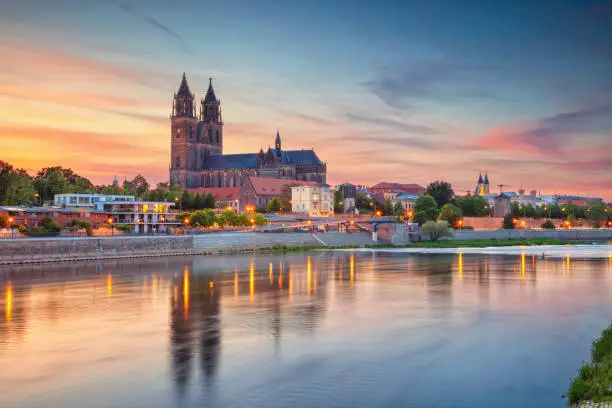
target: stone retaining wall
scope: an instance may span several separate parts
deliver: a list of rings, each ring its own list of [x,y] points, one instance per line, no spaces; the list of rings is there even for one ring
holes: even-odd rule
[[[571,240],[586,240],[599,241],[612,240],[612,229],[571,229],[569,230],[507,230],[485,231],[453,231],[453,238],[449,239],[463,240],[484,239],[532,239],[541,238]]]

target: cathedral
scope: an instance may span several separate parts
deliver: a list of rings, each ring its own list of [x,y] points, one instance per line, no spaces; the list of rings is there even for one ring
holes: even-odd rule
[[[171,150],[170,183],[180,185],[185,188],[241,187],[244,177],[249,176],[310,181],[320,184],[326,184],[326,164],[322,162],[313,150],[283,150],[280,135],[277,130],[274,147],[269,147],[266,152],[262,147],[258,153],[234,154],[223,154],[223,124],[221,112],[220,101],[215,94],[211,79],[205,96],[200,102],[200,109],[198,114],[195,101],[195,96],[190,90],[184,73],[179,88],[174,97],[171,118]]]
[[[482,174],[479,175],[477,186],[476,186],[474,194],[478,196],[485,196],[489,194],[490,193],[489,184],[488,174],[485,173],[485,177],[483,181]]]

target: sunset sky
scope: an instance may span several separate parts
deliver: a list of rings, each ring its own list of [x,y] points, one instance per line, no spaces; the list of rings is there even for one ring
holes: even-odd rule
[[[612,3],[608,1],[471,1],[249,0],[199,1],[141,0],[5,0],[0,7],[0,159],[31,171],[54,164],[68,167],[98,183],[110,183],[115,175],[121,180],[141,172],[152,182],[168,180],[170,108],[184,70],[197,99],[203,96],[210,76],[222,103],[225,153],[254,152],[271,144],[278,127],[287,149],[312,148],[328,163],[328,181],[372,184],[382,180],[425,184],[438,178],[450,181],[458,193],[474,188],[478,173],[487,171],[492,184],[507,184],[506,190],[535,187],[538,191],[595,195],[612,201]]]

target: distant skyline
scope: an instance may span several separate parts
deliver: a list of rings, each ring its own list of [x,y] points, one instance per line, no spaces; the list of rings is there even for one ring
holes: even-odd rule
[[[612,1],[567,0],[527,2],[474,0],[467,3],[449,0],[425,1],[254,1],[83,0],[7,0],[0,7],[0,159],[31,171],[54,165],[69,167],[97,183],[110,184],[116,174],[120,180],[141,173],[152,183],[168,180],[170,111],[183,71],[199,102],[211,77],[222,103],[225,153],[253,152],[269,145],[278,129],[288,149],[311,148],[328,164],[328,183],[348,182],[371,185],[381,180],[424,184],[439,179],[450,181],[458,194],[474,189],[479,173],[487,171],[494,192],[502,182],[506,190],[535,189],[547,195],[556,192],[601,196],[612,202],[612,35]]]

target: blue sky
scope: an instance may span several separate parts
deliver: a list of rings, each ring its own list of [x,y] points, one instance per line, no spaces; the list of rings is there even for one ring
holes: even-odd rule
[[[252,151],[271,143],[278,127],[288,148],[313,147],[327,163],[331,182],[373,183],[384,179],[425,184],[434,179],[447,179],[459,190],[472,189],[479,172],[487,170],[494,184],[533,186],[544,192],[572,192],[612,197],[612,33],[612,3],[608,1],[539,1],[535,2],[451,1],[155,1],[118,1],[28,0],[4,2],[0,7],[0,58],[7,62],[0,65],[0,139],[9,147],[3,159],[29,169],[59,163],[70,166],[102,183],[113,177],[141,172],[153,180],[166,180],[169,157],[169,105],[184,70],[193,91],[201,96],[211,75],[224,110],[226,153]]]

